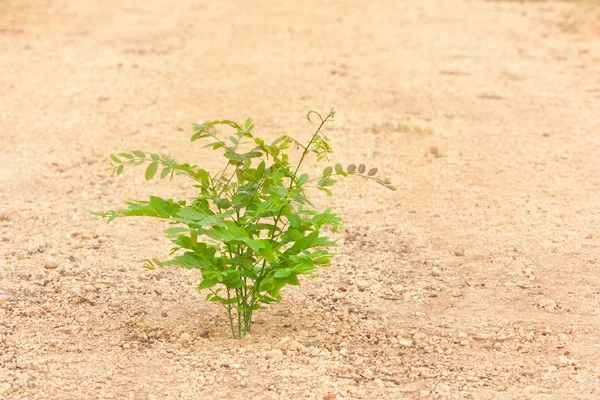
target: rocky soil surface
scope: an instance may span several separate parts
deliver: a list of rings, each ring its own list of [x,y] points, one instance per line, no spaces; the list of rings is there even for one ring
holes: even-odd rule
[[[197,2],[0,0],[0,377],[0,399],[536,399],[600,399],[600,80],[600,40],[567,19],[575,3],[426,0],[353,2],[342,0]],[[191,122],[221,118],[242,120],[251,115],[261,133],[273,137],[286,133],[305,138],[314,128],[304,117],[311,108],[325,112],[336,106],[336,123],[327,128],[339,161],[375,166],[399,188],[395,193],[357,180],[340,183],[337,197],[314,196],[318,206],[330,206],[346,220],[335,263],[317,279],[283,291],[284,301],[258,312],[251,337],[240,341],[230,339],[224,313],[195,290],[200,278],[196,271],[142,269],[145,258],[165,258],[169,249],[161,221],[121,219],[107,225],[85,211],[116,208],[124,201],[156,194],[171,198],[194,195],[183,180],[144,183],[142,169],[110,178],[105,161],[109,154],[141,148],[213,168],[219,160],[188,142]]]

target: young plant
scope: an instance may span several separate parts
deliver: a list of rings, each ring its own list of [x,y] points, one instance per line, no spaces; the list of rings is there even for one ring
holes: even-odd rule
[[[110,156],[112,174],[121,175],[126,165],[140,165],[148,162],[145,174],[146,181],[154,178],[161,167],[160,179],[177,175],[189,177],[198,193],[191,201],[166,199],[151,195],[149,201],[130,201],[126,210],[91,213],[111,221],[120,216],[144,216],[168,219],[171,226],[164,232],[174,245],[171,252],[172,259],[164,261],[153,259],[144,265],[149,268],[173,266],[201,270],[202,280],[197,289],[207,291],[206,299],[222,304],[228,315],[232,337],[243,338],[252,328],[252,313],[263,305],[281,301],[280,290],[288,284],[299,285],[298,276],[314,273],[319,267],[328,266],[334,254],[330,249],[337,243],[322,234],[322,228],[329,225],[334,233],[341,229],[341,219],[329,209],[319,212],[307,198],[306,189],[312,185],[331,196],[331,188],[338,182],[334,177],[354,175],[376,182],[389,189],[396,190],[390,183],[375,176],[378,168],[367,170],[364,165],[350,165],[344,169],[341,164],[326,167],[320,176],[312,178],[301,170],[303,163],[310,154],[318,161],[327,160],[332,151],[328,138],[322,132],[323,126],[334,117],[334,109],[323,118],[318,112],[310,111],[306,118],[319,118],[319,126],[305,145],[286,135],[269,144],[253,134],[254,124],[249,118],[243,126],[227,119],[193,125],[194,131],[190,141],[209,140],[205,146],[221,152],[227,163],[219,172],[211,173],[195,165],[179,163],[172,159],[137,150]],[[222,140],[210,131],[214,125],[229,125],[236,132]],[[291,163],[288,153],[291,145],[301,152],[298,163]]]

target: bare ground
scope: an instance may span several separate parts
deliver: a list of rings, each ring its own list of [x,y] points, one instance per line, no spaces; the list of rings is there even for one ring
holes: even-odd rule
[[[600,46],[598,38],[566,24],[573,2],[492,2],[451,0],[258,2],[132,1],[3,1],[0,9],[0,399],[60,399],[121,398],[144,399],[250,398],[383,399],[600,399],[600,161]],[[346,219],[346,231],[335,264],[317,279],[285,291],[285,301],[258,313],[253,335],[244,341],[230,340],[223,313],[194,290],[199,275],[185,270],[147,271],[141,267],[145,258],[166,256],[169,247],[156,221],[122,219],[109,225],[90,217],[84,209],[109,209],[126,200],[157,194],[178,197],[192,194],[183,181],[144,184],[141,170],[110,179],[104,160],[110,153],[140,148],[211,166],[218,160],[189,143],[189,122],[219,118],[254,119],[263,134],[309,135],[313,127],[303,117],[308,110],[326,111],[334,105],[337,110],[336,123],[328,128],[339,161],[373,164],[400,189],[394,193],[356,181],[342,182],[336,198],[315,197],[319,206],[331,206]]]

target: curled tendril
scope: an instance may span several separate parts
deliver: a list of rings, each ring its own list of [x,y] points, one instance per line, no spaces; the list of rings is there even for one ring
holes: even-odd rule
[[[311,122],[312,122],[311,118],[311,114],[315,114],[319,117],[321,124],[323,124],[328,120],[335,117],[335,110],[336,109],[332,108],[329,113],[324,119],[321,114],[316,111],[313,110],[308,112],[307,117],[307,119]]]

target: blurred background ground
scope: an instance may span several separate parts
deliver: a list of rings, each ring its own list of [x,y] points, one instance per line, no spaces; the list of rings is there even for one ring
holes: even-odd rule
[[[596,25],[598,2],[433,0],[351,2],[342,0],[295,2],[101,1],[1,0],[0,11],[0,399],[132,398],[137,399],[257,398],[374,399],[428,398],[451,399],[594,399],[600,397],[600,251],[600,136],[600,47]],[[347,221],[337,260],[317,279],[285,291],[284,302],[257,313],[253,335],[243,342],[230,339],[223,314],[194,290],[200,276],[190,271],[146,271],[141,266],[147,257],[164,257],[168,251],[160,222],[124,219],[108,225],[90,217],[84,209],[113,209],[125,200],[159,194],[168,197],[192,196],[184,181],[144,183],[142,169],[110,179],[105,160],[110,153],[138,148],[169,154],[179,160],[212,166],[219,160],[188,142],[191,122],[218,118],[255,119],[258,132],[271,137],[286,133],[308,138],[314,127],[305,120],[307,110],[327,111],[336,106],[337,121],[327,128],[340,162],[374,165],[399,188],[395,193],[354,180],[341,183],[334,199],[315,194],[318,206],[331,206]]]

